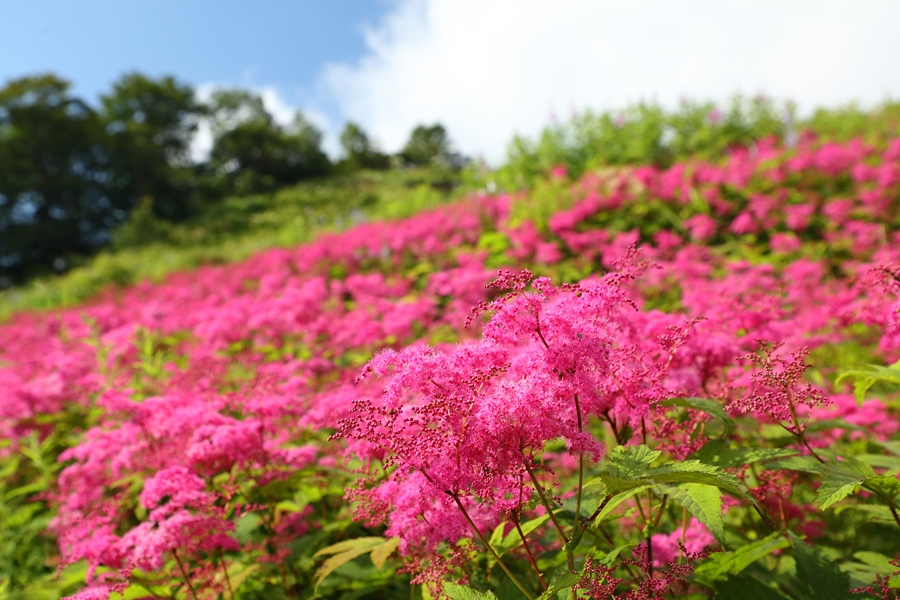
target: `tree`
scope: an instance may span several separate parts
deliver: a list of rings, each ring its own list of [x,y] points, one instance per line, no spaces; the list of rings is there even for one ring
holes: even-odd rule
[[[121,204],[107,193],[109,151],[102,121],[88,105],[69,94],[70,82],[48,74],[11,80],[0,92],[0,267],[15,279],[21,279],[38,265],[49,266],[57,259],[71,252],[86,252],[108,241],[108,229],[125,219],[129,206]]]
[[[344,162],[349,169],[354,170],[363,168],[376,169],[384,169],[389,167],[389,158],[375,148],[364,131],[356,123],[348,122],[340,137],[340,141],[344,154]]]
[[[404,160],[408,163],[421,166],[432,164],[443,159],[444,160],[451,156],[450,143],[446,131],[442,125],[435,124],[429,127],[422,125],[417,126],[413,131],[401,154]]]
[[[190,85],[177,82],[173,77],[163,77],[155,80],[138,73],[129,73],[120,78],[114,85],[111,94],[101,96],[102,113],[111,142],[111,158],[110,173],[113,194],[120,197],[120,202],[133,208],[142,198],[152,198],[154,214],[170,220],[177,220],[188,216],[192,211],[190,203],[195,187],[193,172],[189,154],[191,142],[206,109],[196,100],[194,90]]]
[[[298,112],[292,124],[286,127],[279,125],[265,109],[260,98],[248,92],[231,90],[214,93],[209,109],[212,119],[214,142],[210,164],[220,185],[233,192],[250,193],[269,191],[308,178],[328,174],[331,163],[321,149],[322,134]]]

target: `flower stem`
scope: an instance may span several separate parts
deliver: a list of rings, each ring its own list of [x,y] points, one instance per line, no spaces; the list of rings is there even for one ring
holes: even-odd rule
[[[220,550],[220,562],[225,579],[232,600],[234,600],[235,597],[228,572],[226,563],[223,555]]]
[[[569,540],[559,522],[554,514],[553,509],[546,497],[542,487],[536,478],[533,471],[526,461],[524,465],[529,476],[540,498],[543,505],[547,511],[550,519],[556,529],[558,535],[563,544],[567,544]]]
[[[501,568],[525,596],[530,600],[534,600],[534,598],[524,587],[512,573],[489,543],[471,518],[464,506],[459,499],[458,494],[451,492],[446,492],[451,496],[473,530],[478,538],[485,547],[494,557]]]
[[[545,591],[548,587],[539,568],[533,555],[526,537],[520,526],[517,518],[513,523],[522,541],[528,557],[539,578],[539,579]]]
[[[575,517],[575,523],[573,526],[573,536],[574,534],[579,522],[582,502],[583,488],[584,453],[583,451],[579,453],[579,461],[578,484]],[[574,400],[576,409],[577,425],[580,434],[583,429],[582,417],[580,407],[578,394],[574,394]]]
[[[492,554],[501,568],[525,596],[530,600],[535,600],[533,595],[529,593],[508,568],[478,528],[461,502],[457,493],[446,490],[444,491],[453,499],[479,540],[484,546],[488,552]],[[421,471],[425,478],[433,485],[437,487],[433,480],[424,469]]]
[[[173,549],[172,552],[181,573],[191,593],[191,595],[194,600],[199,600],[193,587],[189,576],[185,568],[183,563],[177,553],[177,550]]]
[[[568,544],[569,540],[553,512],[553,508],[547,499],[540,484],[536,478],[533,471],[526,460],[524,465],[535,488],[538,493],[543,505],[547,511],[550,519],[556,529],[558,535],[563,545]],[[567,562],[569,570],[574,572],[574,557],[572,552],[566,552]]]

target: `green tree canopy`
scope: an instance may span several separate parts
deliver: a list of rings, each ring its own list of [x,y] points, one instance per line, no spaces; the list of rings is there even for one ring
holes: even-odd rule
[[[172,220],[184,218],[191,212],[192,172],[189,153],[191,142],[206,108],[196,100],[194,90],[190,85],[179,83],[172,77],[164,77],[155,80],[138,73],[128,73],[116,82],[110,94],[101,96],[102,113],[110,139],[111,173],[112,193],[120,198],[120,202],[130,207],[135,206],[139,199],[151,197],[156,215]]]
[[[248,92],[231,90],[214,93],[209,109],[214,137],[210,164],[220,184],[229,191],[243,193],[267,191],[308,178],[323,175],[329,172],[331,162],[321,149],[322,134],[298,112],[292,124],[286,127],[278,124],[266,110],[260,98]]]
[[[0,268],[15,277],[38,264],[49,265],[67,253],[87,251],[107,241],[109,228],[125,219],[129,207],[107,193],[109,155],[102,120],[88,105],[70,95],[68,81],[49,74],[11,80],[0,92]]]
[[[417,165],[426,165],[431,164],[442,159],[446,159],[451,155],[450,142],[445,128],[439,124],[435,124],[429,127],[422,125],[416,126],[402,151],[401,155],[406,162]]]
[[[348,122],[340,137],[340,141],[344,156],[344,161],[347,167],[351,169],[367,168],[372,169],[384,169],[389,167],[389,160],[386,154],[379,152],[359,125],[353,122]]]

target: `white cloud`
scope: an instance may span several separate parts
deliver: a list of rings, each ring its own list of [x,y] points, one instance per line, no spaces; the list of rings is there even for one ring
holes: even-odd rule
[[[358,122],[390,152],[400,148],[416,124],[442,122],[462,152],[485,155],[491,162],[499,162],[514,132],[535,135],[554,112],[564,119],[575,108],[617,108],[645,98],[673,106],[681,96],[722,101],[736,92],[796,100],[803,109],[858,100],[867,105],[900,94],[900,71],[894,62],[900,54],[900,37],[893,31],[900,18],[900,3],[889,0],[869,0],[864,3],[830,0],[739,0],[643,0],[621,1],[531,0],[405,0],[376,27],[364,31],[368,52],[355,64],[328,64],[323,72],[321,86],[335,97],[345,118]]]

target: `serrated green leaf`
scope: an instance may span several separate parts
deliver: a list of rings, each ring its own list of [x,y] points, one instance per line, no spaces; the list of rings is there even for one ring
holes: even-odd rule
[[[791,600],[790,597],[778,590],[767,585],[754,576],[742,574],[728,576],[725,580],[715,582],[714,588],[716,592],[716,597],[731,600]]]
[[[849,593],[849,576],[838,569],[833,562],[828,560],[792,533],[787,533],[795,550],[794,555],[796,560],[798,581],[807,589],[809,597],[818,600],[847,600],[855,596]]]
[[[674,398],[663,401],[659,404],[669,407],[684,407],[704,412],[714,417],[723,423],[724,429],[721,437],[728,437],[734,428],[734,421],[722,407],[719,403],[712,399],[700,398]]]
[[[514,528],[495,549],[500,554],[514,549],[522,543],[520,535]],[[549,514],[545,513],[544,515],[520,524],[523,535],[527,536],[543,524],[549,519]]]
[[[597,477],[602,481],[606,488],[606,495],[615,495],[639,487],[646,486],[648,482],[637,478],[625,479],[610,475],[604,474]]]
[[[661,451],[653,450],[646,446],[618,446],[612,449],[608,455],[608,472],[613,477],[624,479],[632,479],[639,476],[648,469],[651,464],[661,455]]]
[[[709,485],[693,483],[689,483],[668,489],[667,494],[670,500],[675,502],[683,507],[712,533],[718,543],[723,547],[725,542],[724,522],[722,516],[722,509],[721,492],[717,487]]]
[[[625,544],[615,548],[601,557],[600,560],[604,565],[608,566],[612,564],[617,558],[620,553],[625,550],[636,547],[636,544]]]
[[[640,486],[616,495],[610,499],[596,517],[594,522],[597,527],[603,522],[604,518],[608,515],[627,499],[644,490],[652,486],[652,484],[647,483]]]
[[[398,547],[400,542],[400,538],[390,538],[382,544],[372,549],[371,554],[371,559],[376,568],[380,571],[383,567],[388,558],[394,551]]]
[[[834,510],[837,515],[848,510],[865,513],[874,521],[879,522],[894,522],[892,514],[887,506],[878,504],[850,504],[837,507]]]
[[[582,527],[580,522],[576,522],[569,542],[564,545],[564,551],[568,553],[575,552],[573,551],[577,548],[581,541],[584,533],[584,528]]]
[[[443,586],[443,590],[446,595],[453,600],[497,600],[497,596],[490,591],[484,592],[480,592],[469,587],[451,582],[444,582]]]
[[[722,468],[728,468],[737,467],[753,463],[771,461],[788,457],[796,454],[796,452],[785,449],[761,448],[738,448],[718,451],[711,451],[699,456],[692,454],[689,458],[697,458],[702,462]]]
[[[839,469],[832,469],[826,475],[818,490],[816,499],[820,506],[823,510],[850,495],[858,492],[865,478],[855,474]]]
[[[767,537],[752,543],[744,545],[736,551],[713,554],[709,560],[699,565],[693,574],[697,581],[705,585],[710,585],[727,577],[739,574],[745,569],[759,559],[777,550],[785,548],[791,545],[790,541],[780,533],[773,533]]]
[[[881,454],[859,454],[853,456],[858,460],[867,464],[873,467],[896,470],[900,469],[900,457]]]
[[[900,481],[895,477],[883,475],[876,475],[865,478],[864,483],[865,487],[878,491],[887,498],[894,499],[900,492]]]
[[[770,470],[784,470],[797,471],[811,473],[820,473],[822,470],[822,465],[816,459],[811,456],[794,456],[782,459],[771,462],[765,464],[765,469]]]
[[[539,600],[550,600],[556,596],[561,591],[571,588],[571,586],[579,582],[581,577],[578,573],[566,572],[557,577],[544,593],[539,598]]]

